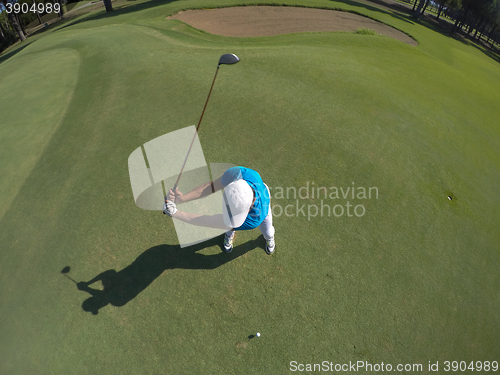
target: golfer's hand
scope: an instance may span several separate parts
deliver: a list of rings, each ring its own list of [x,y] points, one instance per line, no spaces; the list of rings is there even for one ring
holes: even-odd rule
[[[169,191],[167,196],[167,200],[176,203],[182,203],[183,201],[183,194],[179,191],[177,187],[176,187],[174,192],[171,188]]]
[[[163,205],[163,213],[171,217],[173,217],[178,210],[177,211],[176,205],[175,203],[171,201],[165,200],[164,204]]]

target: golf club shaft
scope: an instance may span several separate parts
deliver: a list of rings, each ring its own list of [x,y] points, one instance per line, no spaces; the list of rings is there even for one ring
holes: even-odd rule
[[[174,192],[177,187],[184,168],[186,164],[189,155],[195,140],[203,117],[210,97],[213,88],[217,75],[220,65],[218,65],[208,96],[204,107],[200,118],[196,128],[195,133],[184,161],[176,181],[174,186],[172,190],[173,190]]]
[[[65,276],[76,284],[78,283],[72,278],[66,274],[62,274]]]

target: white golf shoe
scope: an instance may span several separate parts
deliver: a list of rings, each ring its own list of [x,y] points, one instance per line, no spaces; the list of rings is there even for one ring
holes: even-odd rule
[[[230,235],[229,236],[226,232],[223,245],[224,250],[226,253],[230,253],[232,251],[233,247],[233,242],[235,235],[236,231],[232,231],[232,234]]]
[[[274,253],[275,249],[275,242],[274,237],[273,237],[268,240],[266,240],[266,246],[265,250],[268,255],[270,255]]]

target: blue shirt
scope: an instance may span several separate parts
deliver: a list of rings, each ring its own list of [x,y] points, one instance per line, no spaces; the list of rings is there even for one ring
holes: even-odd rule
[[[238,166],[230,168],[225,172],[221,178],[221,182],[224,187],[228,185],[232,182],[241,179],[245,180],[253,190],[256,199],[243,224],[234,230],[248,230],[256,228],[259,226],[268,214],[270,202],[270,197],[267,188],[259,174],[255,171],[251,169]]]

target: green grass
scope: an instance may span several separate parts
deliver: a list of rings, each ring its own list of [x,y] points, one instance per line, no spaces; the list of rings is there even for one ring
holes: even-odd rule
[[[102,10],[70,21],[27,40],[30,45],[0,62],[0,83],[4,98],[0,103],[0,322],[0,374],[288,374],[290,361],[305,363],[364,361],[375,363],[422,363],[425,370],[428,362],[498,360],[500,260],[499,240],[500,131],[498,126],[500,65],[479,50],[387,12],[343,2],[303,0],[301,5],[337,7],[364,13],[407,32],[420,42],[417,48],[386,37],[343,33],[309,33],[260,38],[217,37],[164,17],[184,8],[243,3],[239,1],[136,2],[107,16]],[[275,217],[277,251],[271,258],[265,254],[258,230],[238,234],[233,255],[222,254],[216,240],[192,249],[179,249],[172,221],[157,212],[143,211],[134,206],[126,161],[133,150],[155,137],[197,123],[220,55],[229,52],[239,55],[240,64],[221,67],[199,134],[207,162],[235,163],[256,169],[271,187],[332,186],[378,186],[379,199],[349,201],[366,206],[365,217]],[[123,270],[123,292],[131,300],[123,306],[104,306],[95,317],[81,308],[88,295],[59,273],[68,264],[75,280],[89,280],[107,269]],[[296,204],[293,199],[273,199],[276,205]],[[319,199],[307,199],[298,203],[320,205]],[[248,336],[259,331],[263,337],[249,340]]]

